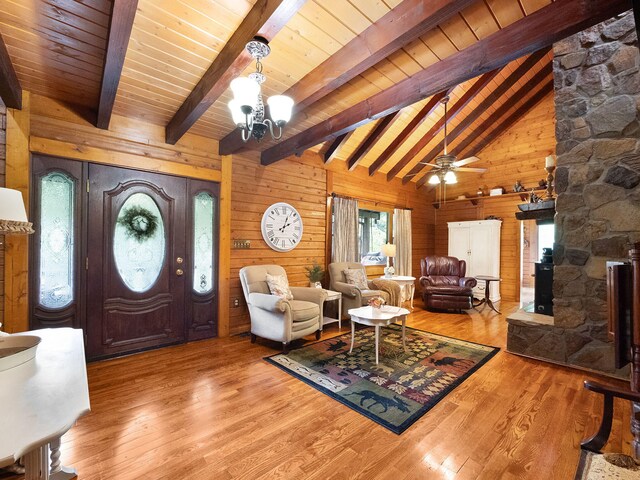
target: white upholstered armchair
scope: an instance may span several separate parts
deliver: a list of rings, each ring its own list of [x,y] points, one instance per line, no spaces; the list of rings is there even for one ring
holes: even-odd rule
[[[276,265],[244,266],[240,271],[240,279],[244,294],[249,310],[251,321],[251,342],[255,342],[257,336],[281,342],[283,346],[283,351],[287,354],[290,342],[315,332],[317,340],[321,337],[323,305],[327,295],[323,289],[304,287],[289,287],[294,298],[289,301],[271,293],[267,281],[267,275],[286,275],[286,271],[280,266]]]
[[[366,305],[371,298],[378,296],[384,297],[385,301],[389,301],[389,296],[386,292],[376,289],[371,280],[366,280],[366,269],[361,263],[353,262],[336,262],[329,264],[328,268],[330,277],[330,289],[342,293],[342,318],[348,318],[348,309],[357,308]],[[366,288],[347,283],[345,275],[345,270],[356,270],[361,269],[366,283]]]

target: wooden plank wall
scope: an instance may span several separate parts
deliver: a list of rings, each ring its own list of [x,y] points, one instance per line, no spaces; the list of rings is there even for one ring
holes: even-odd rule
[[[292,285],[305,286],[309,283],[304,269],[315,261],[322,265],[326,264],[327,195],[332,192],[368,200],[383,202],[387,205],[395,205],[414,208],[413,222],[414,226],[413,246],[414,264],[419,264],[419,257],[433,251],[433,223],[429,196],[424,192],[418,192],[413,185],[402,186],[399,180],[387,183],[384,174],[369,177],[365,168],[358,168],[352,172],[348,172],[343,162],[334,162],[327,171],[319,156],[308,151],[299,159],[288,159],[267,167],[261,166],[256,154],[241,154],[233,156],[232,193],[232,217],[231,224],[232,240],[251,240],[251,249],[232,249],[231,254],[231,284],[230,334],[235,334],[249,331],[250,322],[239,279],[239,271],[242,266],[273,263],[283,266]],[[284,253],[275,252],[266,245],[261,236],[260,224],[263,213],[268,206],[279,201],[287,202],[297,208],[303,219],[303,239],[299,246],[290,252]],[[234,300],[239,302],[240,307],[234,307]],[[419,272],[419,265],[413,273]]]
[[[491,188],[495,186],[503,186],[508,192],[512,192],[513,185],[519,178],[526,187],[536,186],[539,180],[546,177],[544,166],[546,156],[555,152],[555,115],[553,95],[549,95],[496,140],[482,150],[478,155],[483,160],[469,166],[487,167],[488,171],[480,175],[469,173],[458,173],[459,183],[448,188],[448,197],[453,198],[465,194],[473,198],[479,185]],[[491,214],[503,220],[501,235],[501,273],[502,281],[501,290],[502,298],[509,301],[518,301],[520,284],[520,222],[515,219],[516,206],[523,201],[516,195],[506,195],[502,197],[485,197],[478,200],[477,205],[473,205],[471,201],[451,201],[435,211],[435,249],[437,254],[446,255],[448,248],[448,233],[447,222],[484,219]]]
[[[211,178],[211,171],[219,172],[215,175],[220,179],[221,160],[218,154],[218,144],[216,140],[187,133],[175,146],[164,142],[164,127],[134,119],[113,115],[109,130],[97,129],[81,115],[62,102],[38,95],[32,95],[31,130],[30,151],[75,159],[135,168],[163,173],[202,178]]]
[[[0,102],[0,187],[5,187],[6,152],[6,108],[1,99]],[[0,324],[4,324],[4,244],[4,240],[0,234]]]

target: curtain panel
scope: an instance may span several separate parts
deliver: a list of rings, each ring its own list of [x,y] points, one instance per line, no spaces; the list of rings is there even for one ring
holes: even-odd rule
[[[393,236],[396,247],[396,255],[394,259],[395,274],[402,276],[412,276],[412,237],[411,210],[399,209],[394,209],[393,224]]]
[[[358,231],[358,204],[357,200],[349,199],[338,197],[333,197],[333,212],[334,216],[333,225],[332,258],[331,262],[360,262],[359,252]]]

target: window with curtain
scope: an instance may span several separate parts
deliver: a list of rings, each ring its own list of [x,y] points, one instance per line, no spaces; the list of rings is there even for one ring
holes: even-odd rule
[[[362,265],[382,265],[386,264],[386,257],[381,254],[381,246],[389,241],[390,225],[388,212],[379,211],[368,209],[359,209],[358,224],[359,251]]]

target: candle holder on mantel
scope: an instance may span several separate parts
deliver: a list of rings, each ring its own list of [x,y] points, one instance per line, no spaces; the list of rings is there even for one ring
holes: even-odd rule
[[[548,173],[547,179],[546,200],[549,200],[554,198],[554,186],[553,181],[554,183],[554,177],[553,173],[554,173],[556,167],[554,166],[547,166],[545,168]]]
[[[553,192],[554,194],[554,176],[553,174],[556,168],[555,163],[555,155],[550,155],[546,157],[545,168],[548,174],[547,179],[547,183],[546,196],[545,200],[552,200],[554,197]]]

